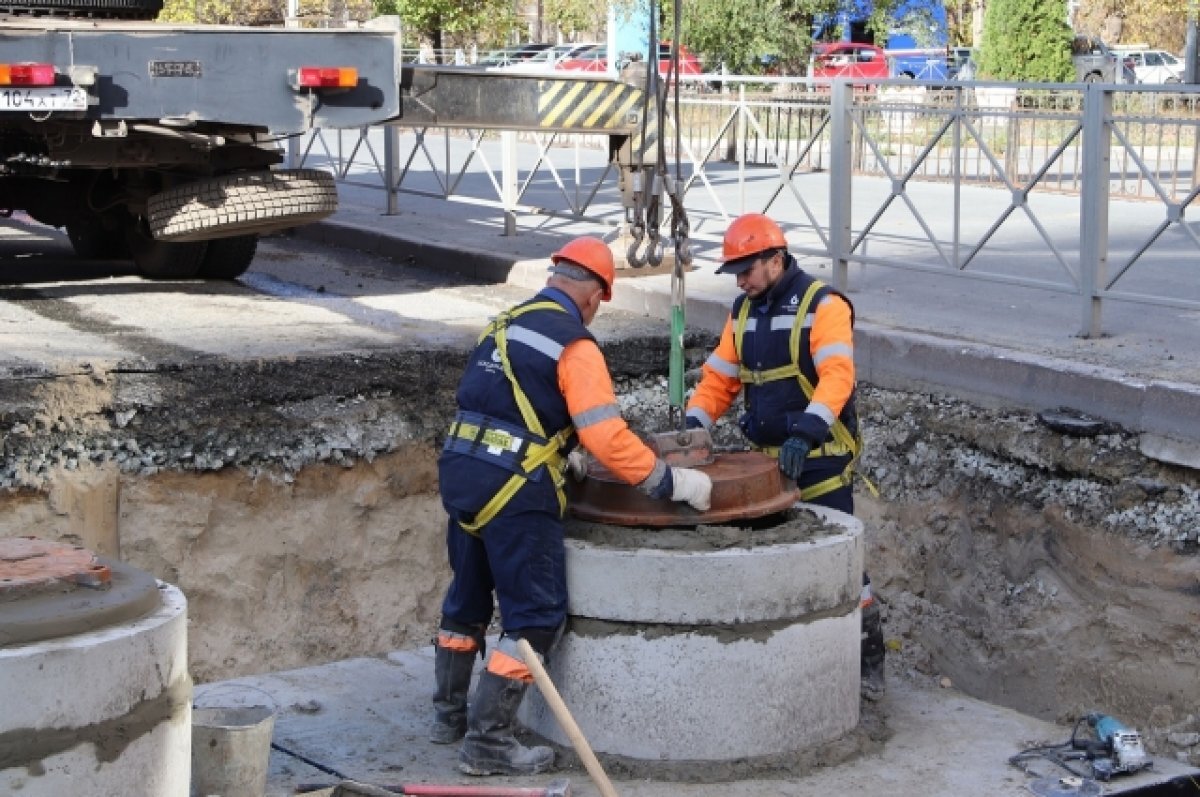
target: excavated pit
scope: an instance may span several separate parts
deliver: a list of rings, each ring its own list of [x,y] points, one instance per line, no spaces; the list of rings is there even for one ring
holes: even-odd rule
[[[278,361],[224,362],[203,359],[165,366],[89,367],[74,373],[8,372],[0,382],[0,535],[63,540],[116,557],[180,587],[189,600],[190,670],[198,683],[425,644],[434,630],[447,577],[443,549],[444,519],[436,493],[436,453],[453,408],[453,390],[465,358],[461,351],[429,350]],[[1113,429],[1087,438],[1056,431],[1031,413],[975,406],[947,396],[863,388],[861,408],[868,444],[861,469],[881,490],[878,499],[859,487],[857,516],[865,523],[865,561],[885,609],[889,678],[945,679],[970,695],[1046,719],[1069,721],[1090,710],[1102,709],[1141,729],[1152,752],[1200,765],[1200,603],[1200,486],[1196,472],[1144,456],[1135,430]],[[605,342],[627,417],[643,432],[666,426],[665,338]],[[727,420],[719,426],[717,445],[737,445],[739,431]],[[694,339],[687,348],[694,368],[712,340]]]

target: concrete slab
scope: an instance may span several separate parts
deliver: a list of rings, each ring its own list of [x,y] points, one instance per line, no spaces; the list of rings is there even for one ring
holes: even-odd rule
[[[433,683],[431,647],[395,651],[379,658],[365,658],[197,686],[194,694],[196,706],[268,705],[278,710],[267,791],[268,797],[291,795],[298,784],[335,784],[341,775],[376,784],[443,783],[543,786],[555,778],[568,777],[576,797],[593,797],[600,793],[577,761],[556,772],[532,777],[473,779],[456,772],[456,747],[430,744],[425,738]],[[914,673],[890,672],[889,692],[880,704],[864,704],[864,719],[886,725],[888,738],[862,754],[835,765],[822,766],[803,773],[785,771],[745,780],[694,783],[623,777],[609,770],[621,797],[761,797],[817,797],[860,793],[946,797],[983,793],[998,797],[1028,797],[1029,777],[1007,763],[1009,757],[1029,746],[1067,741],[1072,730],[978,701]],[[1126,792],[1174,777],[1200,778],[1200,772],[1166,759],[1158,759],[1152,772],[1117,778],[1107,787],[1110,794]]]

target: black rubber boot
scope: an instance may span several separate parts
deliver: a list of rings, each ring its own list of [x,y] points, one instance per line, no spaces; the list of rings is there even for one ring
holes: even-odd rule
[[[435,717],[430,727],[429,741],[439,744],[452,744],[464,737],[467,727],[467,705],[473,666],[477,653],[473,651],[466,652],[435,646],[435,676],[436,690],[433,698]]]
[[[522,681],[505,678],[485,670],[477,685],[468,710],[468,730],[460,750],[458,770],[470,775],[521,774],[537,774],[548,770],[554,765],[554,753],[548,746],[525,747],[514,738],[515,717],[528,685]]]
[[[882,619],[878,601],[872,600],[861,612],[862,621],[861,630],[861,696],[865,699],[873,701],[881,699],[886,692],[886,683],[884,662],[886,650],[882,630]]]

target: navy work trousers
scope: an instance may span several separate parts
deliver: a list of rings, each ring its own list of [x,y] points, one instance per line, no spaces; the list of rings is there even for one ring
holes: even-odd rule
[[[493,616],[493,593],[499,606],[503,630],[510,634],[525,629],[538,629],[552,632],[565,622],[567,602],[563,522],[556,512],[547,512],[541,509],[522,511],[520,491],[505,509],[475,535],[467,533],[458,523],[458,512],[450,511],[446,541],[453,578],[443,603],[443,615],[467,626],[485,626]]]

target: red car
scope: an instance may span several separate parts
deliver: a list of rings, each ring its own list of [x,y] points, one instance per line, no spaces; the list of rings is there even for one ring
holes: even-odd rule
[[[888,59],[883,49],[874,45],[844,42],[815,45],[808,75],[814,79],[827,80],[838,78],[886,78],[890,77]]]
[[[575,58],[559,62],[555,68],[559,70],[593,72],[602,73],[607,71],[608,65],[607,48],[602,45],[586,52]],[[679,50],[679,75],[702,75],[704,71],[698,58],[681,44]],[[670,68],[672,43],[663,41],[659,46],[659,73],[664,76]]]

